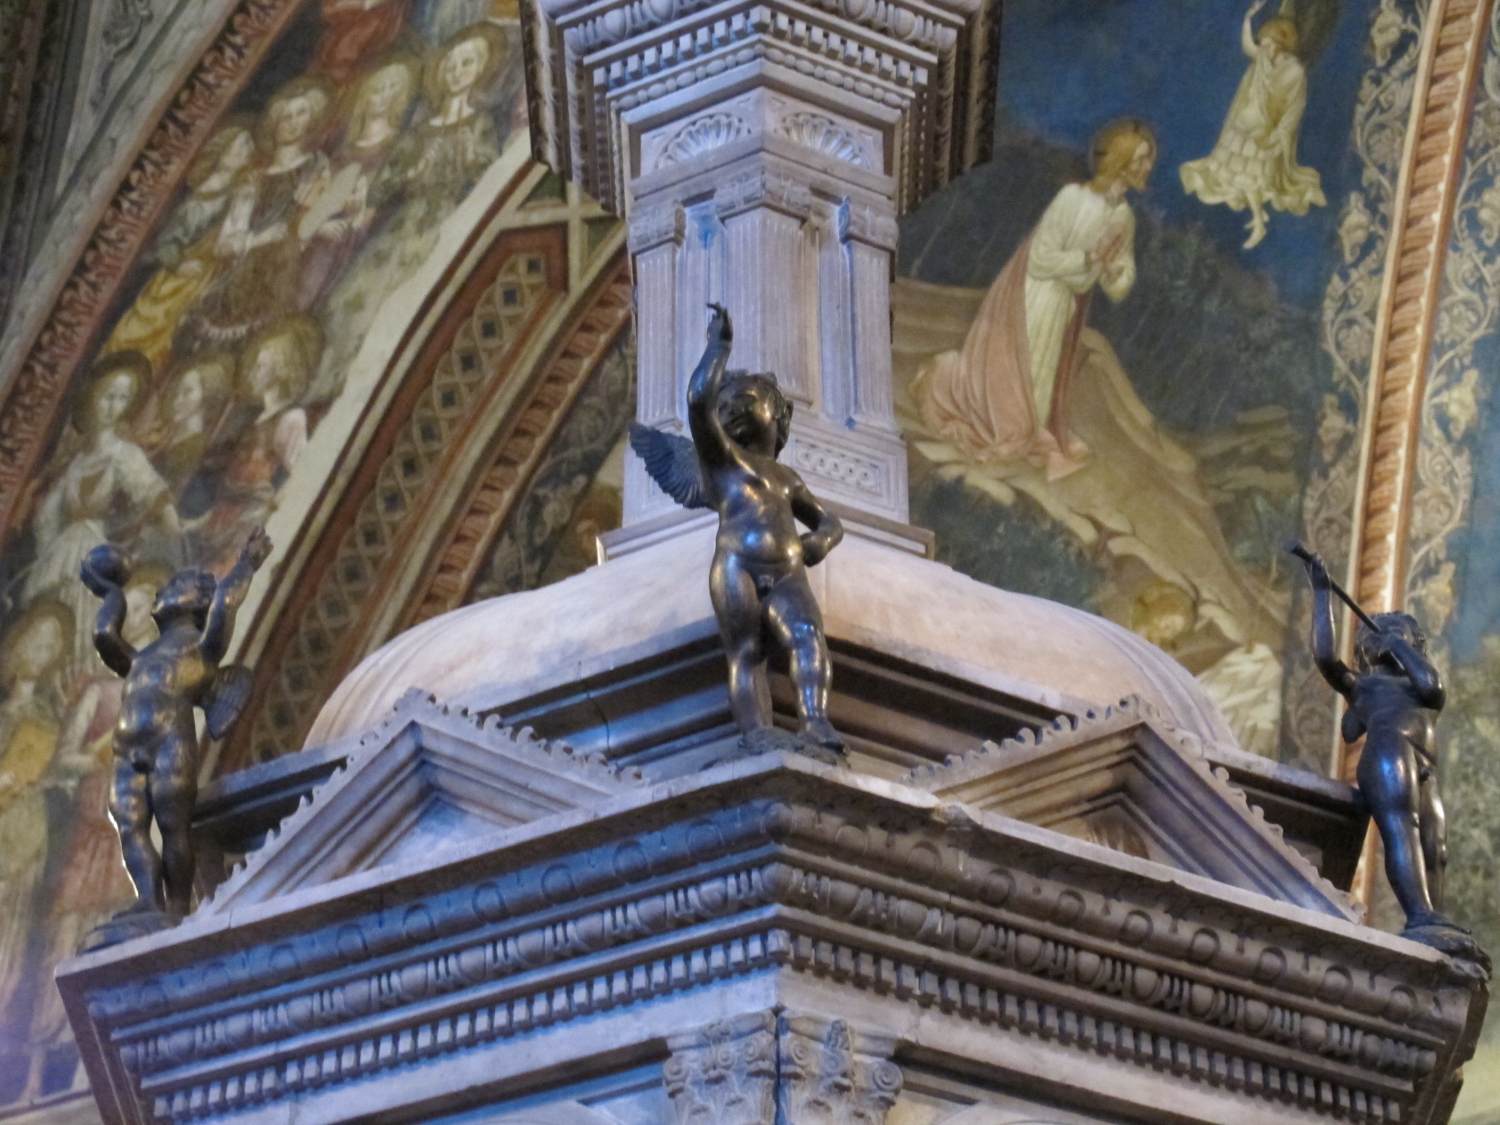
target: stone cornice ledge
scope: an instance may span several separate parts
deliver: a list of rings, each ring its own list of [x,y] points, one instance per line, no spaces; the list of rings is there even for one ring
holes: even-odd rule
[[[663,1057],[667,1027],[652,1012],[694,1001],[688,990],[713,983],[724,1004],[808,1006],[806,989],[835,989],[931,1056],[982,1026],[997,1043],[1021,1035],[1032,1047],[1004,1058],[1022,1073],[1036,1055],[1060,1052],[1081,1083],[1106,1081],[1097,1068],[1146,1068],[1197,1105],[1228,1097],[1253,1120],[1443,1120],[1483,1015],[1485,990],[1434,951],[1386,934],[951,802],[906,786],[773,754],[632,792],[401,863],[375,868],[214,916],[195,916],[174,930],[74,959],[59,970],[59,982],[108,1122],[204,1120],[235,1112],[237,1121],[334,1120],[332,1086],[369,1085],[388,1107],[421,1098],[432,1076],[454,1066],[502,1090],[535,1066],[506,1061],[521,1037],[544,1037],[558,1061]],[[588,1014],[572,1035],[551,1033]]]

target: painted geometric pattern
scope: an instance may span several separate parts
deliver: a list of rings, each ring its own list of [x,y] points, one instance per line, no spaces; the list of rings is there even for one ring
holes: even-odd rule
[[[535,251],[522,251],[506,261],[436,365],[431,382],[412,409],[389,456],[341,542],[334,562],[324,570],[320,589],[281,660],[251,734],[251,756],[261,762],[293,749],[308,717],[321,705],[330,661],[336,658],[344,636],[377,586],[409,515],[421,512],[422,501],[454,436],[471,422],[470,413],[479,391],[493,378],[503,377],[508,356],[532,314],[551,292],[545,258]]]

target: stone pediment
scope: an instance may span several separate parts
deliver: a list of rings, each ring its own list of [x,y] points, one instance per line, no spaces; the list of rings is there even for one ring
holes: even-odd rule
[[[1030,731],[1002,743],[987,743],[978,751],[913,771],[907,781],[942,798],[990,811],[1304,907],[1358,921],[1363,915],[1350,898],[1321,876],[1312,862],[1285,840],[1283,832],[1229,782],[1227,771],[1210,765],[1197,738],[1166,723],[1148,703],[1133,697],[1079,720],[1061,719],[1038,735]]]
[[[361,739],[348,761],[302,803],[197,911],[201,914],[215,914],[363,871],[431,853],[448,845],[597,803],[642,784],[638,770],[619,771],[601,758],[579,755],[563,744],[544,741],[529,730],[502,726],[495,716],[480,722],[461,708],[439,705],[426,693],[411,691],[397,703],[390,717]]]

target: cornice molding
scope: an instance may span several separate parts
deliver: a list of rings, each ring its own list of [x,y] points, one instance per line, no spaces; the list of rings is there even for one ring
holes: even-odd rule
[[[923,1048],[960,1055],[978,1027],[991,1039],[1019,1038],[1063,1065],[1141,1067],[1186,1098],[1225,1098],[1297,1121],[1337,1111],[1344,1120],[1438,1122],[1451,1104],[1453,1070],[1472,1049],[1482,986],[1427,948],[884,781],[773,754],[610,798],[595,806],[462,841],[418,861],[367,870],[260,902],[253,911],[192,917],[175,931],[71,961],[59,976],[76,1024],[86,1022],[95,1090],[141,1093],[140,1111],[105,1112],[111,1120],[191,1119],[294,1097],[338,1096],[331,1084],[376,1081],[411,1062],[472,1067],[549,1028],[609,1023],[611,1051],[654,1051],[644,1016],[705,986],[726,987],[750,974],[774,972],[792,993],[804,982],[847,989],[889,1017],[923,1011]]]

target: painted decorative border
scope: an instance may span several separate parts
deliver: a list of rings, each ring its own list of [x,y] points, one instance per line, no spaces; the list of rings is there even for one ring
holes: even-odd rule
[[[569,327],[527,402],[507,419],[510,431],[461,511],[454,514],[448,535],[416,590],[405,595],[406,606],[399,628],[404,629],[460,606],[470,594],[489,552],[577,396],[628,325],[633,308],[628,256],[621,248],[598,290]]]
[[[1492,0],[1432,0],[1427,17],[1387,256],[1362,435],[1361,478],[1350,558],[1351,585],[1359,601],[1371,612],[1396,608],[1402,598],[1416,459],[1435,310],[1453,213],[1455,188],[1462,164],[1469,114],[1482,57]]]
[[[544,250],[547,232],[568,227],[563,220],[543,227],[524,227],[503,233],[475,273],[481,284],[464,281],[423,344],[415,380],[401,392],[410,408],[391,412],[403,420],[401,429],[367,453],[338,509],[316,535],[300,568],[277,579],[296,594],[262,631],[268,640],[254,664],[259,670],[252,709],[256,722],[243,726],[218,763],[220,773],[298,748],[329,692],[359,659],[398,631],[463,603],[486,556],[582,388],[628,325],[631,312],[628,264],[623,248],[612,254],[585,292],[570,293],[558,274],[565,272],[566,245]],[[502,348],[471,378],[494,386],[445,412],[472,414],[473,423],[444,438],[438,384],[460,364],[479,362],[476,343],[496,289],[515,285],[508,266],[526,257],[543,259],[555,280],[518,304],[518,335],[502,332]],[[484,453],[456,510],[429,503],[437,474],[450,474],[477,447]],[[524,392],[496,416],[482,406],[502,382],[524,384]],[[518,362],[536,337],[546,338],[535,366],[495,379],[498,371]],[[396,607],[367,623],[360,619],[359,606]],[[381,496],[399,490],[404,502],[387,513]],[[367,551],[365,537],[375,539],[378,551]],[[409,564],[417,556],[429,561],[418,569]]]

